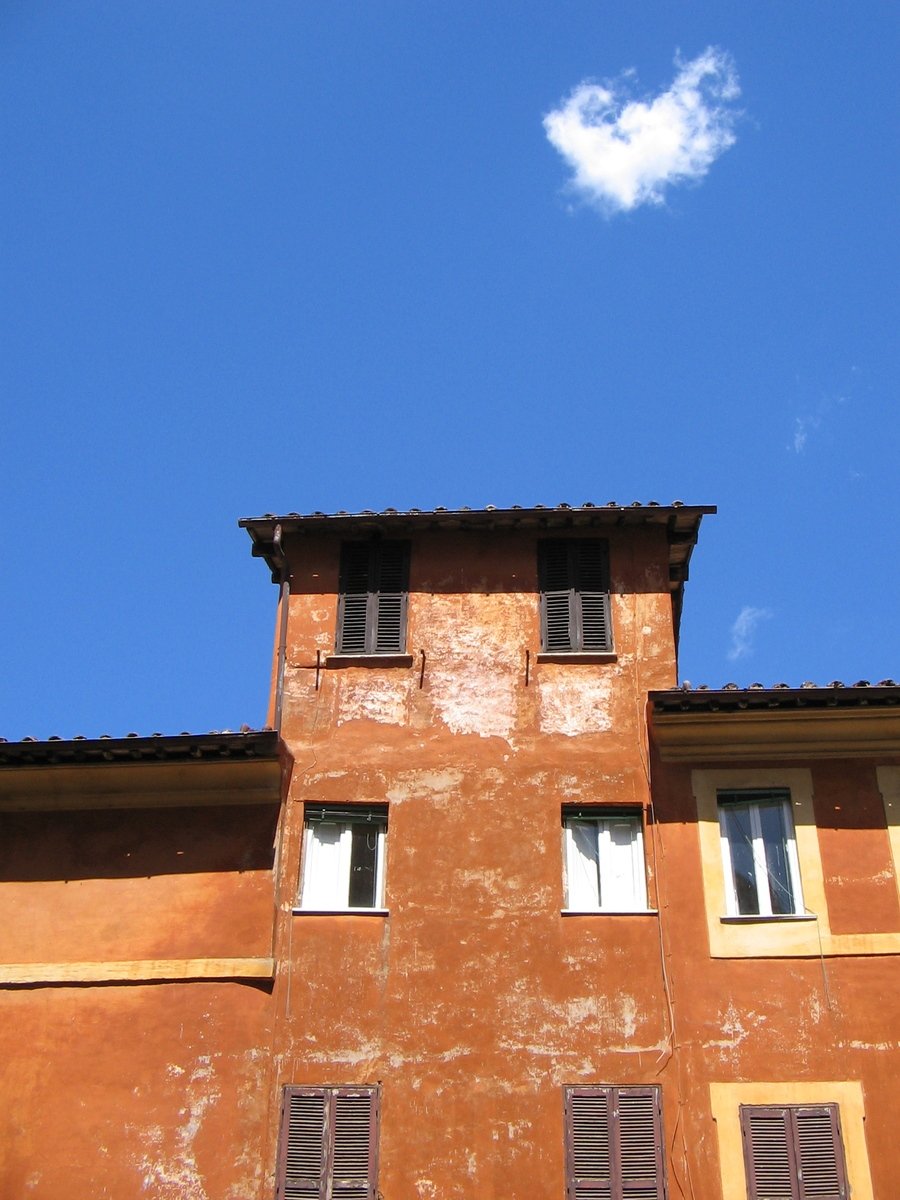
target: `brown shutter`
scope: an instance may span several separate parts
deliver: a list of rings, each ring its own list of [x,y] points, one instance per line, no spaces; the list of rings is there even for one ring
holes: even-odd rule
[[[586,539],[571,543],[573,548],[575,583],[577,594],[576,614],[579,648],[584,651],[609,651],[612,647],[609,592],[608,552],[606,543],[597,539]]]
[[[665,1200],[666,1191],[663,1152],[660,1090],[651,1087],[619,1087],[567,1088],[565,1094],[567,1178],[567,1200]]]
[[[573,1088],[565,1088],[565,1122],[566,1144],[567,1200],[613,1200],[613,1189],[611,1088]]]
[[[276,1200],[375,1200],[377,1187],[377,1163],[379,1092],[377,1088],[310,1088],[287,1086],[284,1091],[276,1177]]]
[[[288,1086],[284,1089],[276,1180],[276,1200],[325,1200],[326,1168],[329,1133],[327,1093],[324,1089],[308,1089]]]
[[[373,623],[371,651],[377,653],[401,653],[405,648],[405,638],[408,586],[409,543],[393,541],[380,543],[376,547],[375,576],[375,611],[373,615]]]
[[[370,585],[370,544],[363,542],[347,542],[341,546],[338,616],[337,651],[342,654],[365,654]]]
[[[622,1200],[665,1200],[665,1181],[663,1155],[661,1095],[658,1087],[630,1087],[616,1089],[616,1147]]]
[[[377,1107],[378,1091],[373,1088],[335,1089],[333,1094],[334,1114],[333,1153],[331,1174],[332,1190],[328,1195],[336,1200],[375,1200],[376,1193]]]
[[[538,543],[539,565],[539,583],[541,591],[541,631],[542,649],[547,652],[607,651],[612,648],[608,571],[608,548],[605,541],[598,539],[546,539]]]
[[[816,1106],[742,1106],[740,1111],[749,1199],[754,1200],[845,1200],[849,1195],[838,1111],[835,1105]]]
[[[347,542],[342,545],[339,582],[337,653],[355,655],[403,652],[405,640],[408,586],[409,543],[395,541],[373,542]]]

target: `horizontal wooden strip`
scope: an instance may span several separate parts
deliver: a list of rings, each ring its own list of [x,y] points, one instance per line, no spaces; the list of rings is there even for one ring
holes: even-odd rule
[[[211,979],[272,979],[274,975],[274,960],[270,958],[199,958],[195,959],[156,959],[102,962],[57,962],[0,964],[0,985],[41,984],[126,981],[133,982],[161,980],[165,981]]]

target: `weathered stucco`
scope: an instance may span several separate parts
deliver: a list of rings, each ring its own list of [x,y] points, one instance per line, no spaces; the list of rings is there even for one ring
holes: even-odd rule
[[[275,807],[0,813],[0,962],[275,955],[275,980],[16,986],[0,991],[3,1135],[0,1139],[0,1196],[271,1200],[282,1085],[382,1085],[379,1189],[384,1200],[523,1200],[563,1197],[563,1084],[659,1084],[662,1089],[670,1200],[740,1200],[732,1130],[718,1130],[733,1096],[719,1085],[767,1087],[793,1097],[832,1079],[865,1100],[865,1136],[874,1195],[890,1197],[900,1165],[890,1088],[900,1063],[900,1030],[891,1000],[900,984],[896,955],[841,953],[796,957],[711,956],[708,874],[720,868],[703,857],[691,766],[658,762],[647,740],[646,692],[676,683],[667,544],[662,526],[609,531],[615,654],[562,662],[540,656],[535,535],[516,531],[413,535],[406,657],[362,663],[334,658],[339,541],[322,535],[286,539],[291,585],[284,680],[283,736],[292,760],[277,828]],[[900,933],[896,866],[875,765],[851,758],[789,765],[808,774],[824,914],[835,937]],[[297,913],[305,803],[386,805],[386,914]],[[562,809],[565,804],[602,804],[642,811],[650,912],[564,915]]]

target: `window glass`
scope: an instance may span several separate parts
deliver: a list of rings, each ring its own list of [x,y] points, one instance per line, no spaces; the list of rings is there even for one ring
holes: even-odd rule
[[[563,813],[566,872],[566,907],[578,911],[629,911],[646,909],[647,903],[640,814],[625,814],[593,815],[581,810]]]
[[[300,907],[306,910],[330,911],[375,909],[383,905],[384,848],[388,816],[384,809],[358,808],[339,810],[311,807],[307,809],[300,897]]]
[[[788,791],[776,790],[765,792],[719,792],[719,811],[723,867],[725,875],[727,913],[734,916],[780,916],[795,915],[803,912],[796,847]]]

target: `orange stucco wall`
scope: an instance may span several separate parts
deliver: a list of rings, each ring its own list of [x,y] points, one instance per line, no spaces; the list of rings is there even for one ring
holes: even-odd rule
[[[660,970],[659,927],[654,915],[563,916],[561,805],[569,802],[647,807],[644,698],[648,689],[674,683],[674,652],[665,542],[661,534],[641,532],[611,546],[615,661],[571,664],[537,662],[539,617],[534,537],[460,534],[412,541],[408,641],[412,666],[325,666],[316,685],[315,661],[332,651],[336,616],[337,545],[309,540],[288,548],[293,568],[283,734],[296,760],[282,850],[280,951],[289,965],[275,984],[277,1077],[282,1084],[383,1084],[380,1189],[387,1198],[561,1196],[563,1188],[562,1084],[593,1082],[652,1083],[665,1056],[667,1019]],[[386,916],[290,914],[299,883],[304,802],[388,804]]]
[[[900,961],[895,954],[772,959],[710,959],[690,768],[654,762],[654,800],[664,853],[660,857],[661,918],[675,1019],[675,1073],[684,1104],[677,1149],[695,1181],[704,1181],[695,1194],[716,1196],[720,1170],[715,1133],[709,1109],[709,1083],[721,1082],[799,1083],[832,1080],[861,1081],[866,1108],[865,1135],[875,1197],[892,1196],[900,1166],[900,1152],[895,1135],[899,1109],[889,1082],[900,1067],[900,1014],[894,999],[900,987]],[[833,927],[836,914],[856,932],[897,931],[894,905],[880,900],[884,883],[861,867],[863,848],[897,896],[897,886],[873,764],[863,761],[791,762],[812,772],[820,850],[826,863],[825,896]],[[839,796],[843,836],[837,838],[832,814]]]
[[[0,814],[0,963],[275,954],[274,983],[203,981],[30,985],[0,988],[0,1197],[98,1196],[118,1200],[271,1200],[282,1085],[382,1085],[379,1191],[385,1200],[563,1200],[563,1084],[657,1084],[662,1087],[669,1200],[742,1200],[724,1187],[710,1084],[861,1081],[874,1197],[891,1197],[900,1166],[891,1083],[900,1065],[898,957],[889,953],[795,958],[712,958],[691,767],[658,762],[647,743],[647,693],[677,680],[664,532],[653,526],[610,533],[614,654],[605,661],[540,662],[535,536],[523,532],[423,534],[413,538],[406,661],[346,664],[333,660],[339,543],[330,537],[287,540],[291,579],[282,733],[293,762],[280,816],[265,806]],[[825,898],[834,935],[900,932],[897,880],[874,765],[848,760],[795,763],[811,772]],[[304,804],[387,806],[386,915],[296,913],[302,866]],[[650,913],[564,915],[561,809],[566,804],[627,806],[643,812]]]

